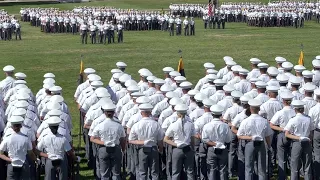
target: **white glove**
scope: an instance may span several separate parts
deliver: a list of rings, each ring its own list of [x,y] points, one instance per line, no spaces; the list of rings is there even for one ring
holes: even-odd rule
[[[82,157],[77,156],[77,162],[79,162],[80,164],[81,158]]]
[[[144,146],[152,146],[150,145],[152,141],[152,140],[145,140],[144,142]]]
[[[177,148],[179,148],[184,144],[182,143],[178,143],[177,146]]]
[[[37,159],[37,164],[40,164],[41,162],[41,161],[38,157]]]
[[[215,147],[219,149],[225,149],[227,147],[222,143],[220,142],[216,142],[216,146]]]
[[[309,141],[311,140],[307,137],[300,137],[299,140],[300,138],[300,142],[305,141]]]

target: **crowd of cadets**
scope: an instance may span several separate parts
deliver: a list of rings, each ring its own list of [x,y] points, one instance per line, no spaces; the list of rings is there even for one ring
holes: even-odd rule
[[[19,22],[15,17],[14,15],[9,15],[4,9],[0,10],[0,40],[9,41],[15,38],[17,40],[21,40],[21,26]]]
[[[17,180],[25,179],[28,180],[35,180],[40,179],[42,172],[45,172],[44,178],[47,180],[61,179],[65,180],[74,177],[72,173],[74,169],[73,163],[81,161],[74,154],[72,146],[72,136],[71,138],[72,125],[71,118],[68,107],[62,95],[62,88],[56,85],[55,79],[55,75],[51,73],[44,74],[43,87],[35,94],[30,90],[26,81],[27,75],[21,72],[14,73],[15,69],[12,65],[8,65],[3,68],[6,77],[0,83],[0,95],[1,99],[0,108],[0,130],[1,134],[0,153],[0,179]]]
[[[163,68],[164,75],[156,77],[150,70],[143,68],[138,71],[140,77],[139,81],[132,80],[131,75],[125,72],[127,65],[121,61],[116,64],[118,68],[111,70],[112,77],[104,90],[108,97],[104,98],[100,95],[101,91],[96,88],[96,84],[102,85],[101,79],[91,67],[84,70],[87,80],[77,88],[74,97],[82,116],[81,120],[86,144],[86,155],[89,167],[93,168],[97,179],[120,179],[121,175],[129,175],[131,179],[156,179],[165,178],[174,180],[181,179],[228,179],[236,175],[240,180],[249,179],[271,179],[275,169],[279,179],[285,180],[288,175],[295,180],[302,176],[306,179],[320,179],[319,167],[320,157],[320,108],[320,55],[312,61],[313,70],[308,70],[302,65],[294,65],[282,57],[275,57],[275,66],[270,65],[257,58],[250,59],[251,65],[251,70],[247,70],[236,63],[231,56],[224,57],[225,67],[215,71],[215,64],[208,62],[204,64],[205,74],[195,86],[179,73],[170,67]]]

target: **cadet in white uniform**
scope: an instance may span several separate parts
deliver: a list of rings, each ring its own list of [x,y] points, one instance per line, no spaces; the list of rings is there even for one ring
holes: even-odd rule
[[[252,179],[254,170],[254,161],[258,158],[258,167],[257,172],[259,179],[263,180],[267,178],[266,173],[267,172],[266,165],[266,147],[264,141],[265,140],[267,144],[268,149],[271,148],[271,140],[272,130],[267,120],[258,115],[260,108],[259,108],[262,104],[262,102],[255,99],[253,99],[248,102],[250,106],[251,115],[247,118],[242,121],[239,128],[237,133],[238,139],[244,140],[246,141],[245,152],[245,179]]]
[[[255,84],[258,91],[258,93],[256,97],[254,98],[262,102],[263,103],[264,103],[269,100],[269,98],[266,94],[266,88],[267,84],[265,82],[261,81],[257,81]]]
[[[167,130],[165,134],[164,141],[165,142],[173,147],[172,158],[172,180],[180,180],[182,170],[184,169],[188,177],[184,177],[185,179],[192,180],[194,179],[194,138],[196,134],[193,123],[189,121],[185,118],[188,108],[189,107],[183,104],[179,104],[174,108],[177,112],[179,119],[170,125]]]
[[[310,117],[304,114],[304,110],[305,102],[299,100],[295,100],[290,104],[295,108],[296,116],[290,119],[288,123],[284,128],[286,137],[292,140],[291,158],[291,167],[290,165],[291,173],[290,178],[295,180],[300,178],[299,173],[300,168],[302,167],[304,172],[304,180],[312,180],[312,170],[311,166],[312,160],[312,147],[311,142],[313,138],[314,125]]]
[[[234,84],[235,89],[243,93],[243,94],[249,92],[251,89],[251,84],[247,79],[247,74],[249,73],[247,69],[242,68],[239,70],[239,74],[240,80],[238,83]]]
[[[26,159],[27,155],[29,156],[32,161],[36,161],[36,158],[32,150],[32,144],[30,140],[27,135],[21,133],[20,131],[24,119],[18,116],[13,116],[15,117],[10,118],[10,121],[12,128],[15,131],[8,137],[7,137],[1,142],[0,147],[0,158],[5,161],[8,162],[7,171],[7,179],[10,180],[26,179],[30,179],[30,172],[29,165]],[[8,152],[8,156],[3,153]]]
[[[223,91],[223,87],[226,83],[226,81],[220,79],[216,79],[215,81],[214,79],[214,83],[216,87],[216,91],[215,94],[210,97],[209,98],[213,100],[215,104],[217,103],[225,97],[225,92]]]
[[[15,68],[12,65],[8,65],[4,67],[3,70],[6,76],[6,78],[0,82],[0,89],[2,97],[2,98],[5,97],[7,91],[13,87],[13,83],[15,80],[13,77]]]
[[[250,61],[251,62],[251,66],[252,70],[248,73],[247,79],[250,80],[252,78],[258,78],[261,74],[259,69],[257,65],[261,62],[261,60],[257,58],[251,58]]]
[[[142,119],[135,124],[133,126],[130,131],[129,137],[128,139],[130,143],[138,146],[138,157],[139,165],[138,169],[139,173],[139,179],[148,179],[150,171],[151,179],[158,180],[159,178],[159,153],[163,153],[163,133],[161,127],[157,122],[150,118],[151,112],[154,107],[150,104],[141,104],[139,107],[141,113]]]
[[[305,102],[304,114],[309,114],[309,110],[318,103],[313,99],[314,90],[316,89],[316,86],[312,84],[308,83],[303,86],[304,88],[305,94],[304,92],[305,98],[301,100]]]
[[[75,101],[78,99],[82,91],[86,88],[90,86],[89,80],[88,76],[91,74],[95,74],[96,71],[94,69],[90,68],[86,68],[84,71],[86,81],[79,85],[76,90],[74,95]]]
[[[121,180],[121,175],[120,177],[121,169],[122,156],[121,149],[123,153],[125,151],[126,143],[125,137],[126,137],[124,129],[118,120],[114,118],[114,115],[116,107],[113,103],[108,103],[102,107],[105,113],[105,117],[103,121],[93,129],[93,135],[90,140],[95,144],[99,145],[98,155],[100,168],[101,180],[107,180],[111,178],[117,180]]]
[[[228,174],[228,166],[227,168],[228,160],[228,153],[227,144],[230,143],[232,134],[229,126],[220,120],[222,114],[224,110],[222,106],[217,105],[213,105],[210,109],[213,115],[213,120],[207,124],[203,126],[202,137],[202,141],[208,146],[207,161],[209,170],[208,171],[208,179],[216,179],[225,180],[229,179]]]

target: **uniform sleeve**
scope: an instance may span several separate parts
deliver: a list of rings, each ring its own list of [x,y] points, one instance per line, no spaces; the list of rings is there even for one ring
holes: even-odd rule
[[[137,132],[137,127],[138,126],[134,125],[131,130],[128,138],[129,141],[136,140],[138,139]]]
[[[231,130],[229,129],[231,128],[227,128],[227,132],[225,141],[226,143],[230,143],[232,141],[232,137],[233,135]]]
[[[192,123],[191,128],[191,136],[196,136],[196,133],[194,125]]]
[[[44,138],[43,138],[38,142],[37,147],[37,148],[39,151],[43,151],[44,147],[45,149],[44,142]]]
[[[291,134],[293,131],[293,124],[292,123],[293,119],[290,119],[284,129],[285,131],[289,131]]]
[[[125,138],[126,136],[125,130],[124,130],[123,126],[120,125],[120,130],[119,128],[120,133],[119,131],[120,135],[121,138]]]
[[[237,136],[240,136],[245,135],[245,125],[242,121],[242,123],[240,123],[240,125],[238,129]]]
[[[280,111],[279,111],[277,112],[276,112],[274,116],[271,118],[270,122],[275,125],[280,125],[280,121],[279,123],[280,117]]]
[[[127,128],[132,128],[132,127],[134,124],[134,120],[135,116],[131,116],[131,117],[128,121],[126,125]]]
[[[8,150],[7,143],[7,139],[5,139],[1,142],[0,147],[0,151],[3,152],[7,152]]]
[[[203,130],[201,136],[203,142],[205,142],[205,143],[210,141],[209,136],[210,133],[208,133],[208,129],[206,125],[203,127]]]
[[[310,131],[313,131],[315,128],[315,126],[312,119],[310,117],[310,126],[309,124]]]
[[[168,128],[165,133],[165,136],[172,137],[174,136],[174,131],[173,127],[174,127],[172,123]],[[163,128],[163,127],[162,126],[162,128]]]
[[[231,121],[230,116],[230,108],[228,108],[225,112],[223,116],[223,120],[224,119],[230,122]]]
[[[46,124],[48,123],[44,122],[42,123],[41,124],[38,129],[37,132],[39,134],[41,134],[44,129]]]
[[[266,132],[265,137],[271,136],[273,134],[273,130],[271,128],[269,123],[267,123]]]
[[[100,137],[100,130],[99,126],[98,126],[94,128],[92,132],[92,136],[96,137]]]
[[[27,144],[27,150],[30,151],[32,150],[32,144],[30,140],[28,139],[26,146]]]
[[[71,150],[72,149],[70,144],[66,138],[64,138],[65,142],[64,140],[64,150],[67,152]]]
[[[157,140],[159,141],[163,140],[164,137],[164,133],[161,127],[160,126],[159,124],[158,128],[159,126],[158,131],[158,136]]]

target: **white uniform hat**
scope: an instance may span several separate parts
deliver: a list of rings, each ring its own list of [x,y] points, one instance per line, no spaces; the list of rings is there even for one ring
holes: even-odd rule
[[[136,98],[140,97],[145,95],[141,92],[135,92],[131,94],[131,95],[133,99],[138,99]]]
[[[280,83],[287,83],[289,79],[289,77],[287,75],[283,74],[279,74],[276,78],[279,82]]]
[[[116,65],[118,68],[126,68],[127,66],[127,64],[123,62],[117,62]]]
[[[192,97],[193,97],[197,94],[201,92],[200,91],[192,89],[193,90],[188,91],[188,95]]]
[[[282,68],[283,66],[284,70],[291,70],[292,69],[294,65],[290,62],[287,61],[282,63]]]
[[[190,89],[192,87],[192,83],[188,82],[189,81],[185,81],[181,83],[180,86],[182,89]]]
[[[55,82],[55,80],[51,78],[47,78],[43,80],[43,84],[54,84]]]
[[[43,88],[44,88],[48,90],[52,87],[56,85],[53,84],[43,84]]]
[[[259,88],[266,88],[267,84],[265,82],[261,81],[256,81],[258,82],[255,82],[256,87]]]
[[[54,110],[50,110],[47,114],[50,116],[61,116],[62,115],[62,111],[57,109],[52,109]]]
[[[300,100],[293,100],[291,104],[294,108],[304,108],[305,102]]]
[[[250,72],[248,70],[244,68],[240,68],[239,70],[239,74],[242,75],[246,75]]]
[[[61,105],[57,102],[48,102],[46,105],[48,110],[59,109],[61,109]]]
[[[320,60],[315,59],[315,60],[312,61],[312,63],[313,67],[318,68],[320,68]]]
[[[126,88],[127,87],[135,85],[139,85],[138,84],[135,80],[131,79],[129,81],[128,79],[125,83]]]
[[[251,58],[250,61],[252,64],[258,64],[262,61],[260,59],[256,58]]]
[[[233,61],[233,58],[229,56],[224,56],[223,59],[225,62],[228,61]]]
[[[315,57],[317,60],[320,60],[320,55],[319,55]]]
[[[275,86],[267,86],[267,88],[266,88],[268,92],[274,92],[278,93],[279,87]]]
[[[306,83],[303,87],[306,93],[307,92],[313,92],[316,88],[316,86],[310,83]]]
[[[26,109],[22,108],[18,108],[16,109],[12,112],[12,116],[22,116],[26,115],[27,112]]]
[[[230,93],[236,89],[232,86],[230,85],[225,85],[224,84],[223,89],[225,92]]]
[[[232,61],[226,61],[226,65],[230,67],[231,66],[233,66],[237,64],[236,62]]]
[[[231,67],[231,70],[234,72],[239,72],[239,71],[242,67],[239,65],[235,65]]]
[[[109,98],[102,98],[98,101],[98,105],[102,107],[102,106],[107,104],[108,103],[112,103],[113,104],[112,100]]]
[[[201,102],[208,97],[204,94],[200,92],[201,93],[197,93],[194,97],[194,98],[197,102]]]
[[[4,67],[3,70],[5,72],[12,72],[16,69],[11,65],[8,65]]]
[[[60,93],[62,90],[63,89],[59,86],[54,86],[50,88],[49,91],[53,93]]]
[[[303,77],[308,78],[313,78],[314,73],[308,70],[304,70],[302,73]]]
[[[131,76],[127,74],[123,74],[119,77],[119,81],[122,83],[125,83],[126,81],[131,79]]]
[[[110,94],[109,94],[107,89],[102,87],[101,87],[95,90],[96,97],[97,96],[99,98],[107,97],[111,97]]]
[[[49,126],[59,126],[59,124],[63,121],[58,117],[55,116],[48,118],[46,121]]]
[[[205,63],[204,64],[204,68],[209,69],[214,69],[215,67],[215,65],[209,62]]]
[[[148,76],[147,79],[149,83],[154,83],[154,80],[158,77],[152,76]]]
[[[99,81],[93,81],[91,84],[92,87],[97,87],[95,88],[102,87],[103,87],[103,82]]]
[[[272,66],[267,69],[267,73],[271,76],[277,76],[279,74],[279,70],[275,67]]]
[[[92,68],[86,68],[85,70],[84,68],[84,73],[87,74],[87,75],[96,73],[96,71]]]
[[[307,69],[302,65],[295,65],[294,67],[295,71],[300,72],[302,72]]]
[[[250,80],[249,81],[254,84],[259,81],[261,80],[257,78],[250,78]]]
[[[215,115],[222,115],[222,114],[224,110],[225,109],[221,106],[216,104],[217,105],[212,105],[210,108],[211,113]]]
[[[202,101],[202,102],[205,107],[209,108],[216,103],[211,99],[207,98]]]
[[[209,82],[213,82],[217,79],[218,79],[217,75],[213,74],[209,74],[205,76],[207,77],[205,78],[207,78]]]
[[[152,105],[148,103],[144,103],[144,104],[139,105],[139,110],[144,111],[152,111],[153,107]]]
[[[134,92],[138,92],[140,89],[137,85],[134,85],[127,87],[127,90],[132,93]]]
[[[157,78],[153,80],[153,83],[156,85],[161,86],[165,84],[166,83],[165,80],[158,78]]]
[[[175,97],[179,98],[179,95],[175,92],[168,92],[164,95],[169,99],[171,99]]]
[[[171,67],[165,67],[164,69],[163,67],[163,72],[166,73],[171,73],[169,72],[173,71],[175,70]]]
[[[300,85],[302,82],[301,78],[295,77],[297,76],[292,76],[289,80],[289,81],[291,84],[292,85]]]
[[[138,72],[140,74],[144,71],[148,71],[151,72],[149,70],[145,68],[141,68]]]
[[[165,92],[163,93],[167,92],[170,92],[174,90],[173,87],[167,84],[163,84],[160,89],[160,91]]]
[[[281,63],[288,61],[284,58],[282,57],[280,57],[279,56],[275,58],[275,60],[278,64]]]
[[[253,97],[246,95],[244,95],[240,97],[240,99],[241,103],[246,104],[248,104],[248,101],[254,98],[251,98]]]
[[[15,107],[19,108],[23,108],[26,109],[29,105],[29,103],[27,101],[23,100],[19,100],[19,101],[15,103]]]
[[[18,79],[25,79],[27,77],[26,74],[25,74],[21,72],[17,72],[17,74],[16,72],[14,76]]]
[[[260,100],[256,99],[252,99],[248,101],[248,104],[253,107],[258,107],[262,105],[262,102]]]
[[[43,77],[46,78],[55,78],[55,75],[52,73],[46,73],[46,75],[45,73]]]
[[[27,93],[20,93],[16,95],[16,98],[19,100],[26,100],[30,99],[30,95]]]
[[[112,103],[108,103],[104,105],[103,104],[102,109],[105,111],[115,111],[116,107],[117,106]]]
[[[177,97],[174,97],[170,99],[169,103],[170,105],[175,106],[175,105],[183,103],[183,101],[181,99]]]
[[[112,75],[112,78],[116,80],[120,80],[118,79],[125,73],[116,73]],[[90,75],[89,77],[89,81],[94,81],[94,79],[90,79],[91,77]]]
[[[101,77],[95,74],[92,74],[88,75],[89,82],[90,80],[91,82],[94,81],[100,81],[101,79]]]
[[[178,72],[176,71],[172,71],[168,74],[172,77],[175,77],[180,76],[182,75]]]
[[[231,96],[235,99],[240,99],[241,96],[243,96],[243,93],[239,91],[235,90],[231,92]]]
[[[184,76],[176,76],[175,78],[174,76],[174,79],[177,83],[181,83],[187,80],[186,79]]]
[[[19,84],[23,84],[24,85],[28,83],[24,80],[17,80],[15,81],[14,82],[15,86]]]
[[[145,96],[140,96],[142,97],[138,97],[136,100],[136,103],[141,104],[149,103],[150,101],[150,99],[149,98]]]
[[[226,85],[227,82],[224,80],[220,79],[216,79],[215,81],[214,79],[214,84],[217,86],[222,86]]]
[[[24,122],[24,118],[23,118],[20,116],[12,116],[9,118],[9,122],[12,124],[10,125],[21,124]]]
[[[55,102],[60,103],[64,101],[64,98],[62,96],[58,95],[55,95],[51,97],[49,101],[51,102]]]
[[[280,97],[284,100],[290,100],[294,97],[292,93],[290,91],[286,91],[282,93],[281,92]]]
[[[123,72],[119,69],[112,69],[111,72],[113,74],[117,73],[121,73]]]
[[[266,63],[262,63],[264,62],[260,63],[257,65],[259,69],[260,68],[268,68],[270,66]]]
[[[147,70],[143,71],[139,74],[141,75],[139,76],[146,77],[154,75],[149,71],[145,71]]]
[[[186,113],[188,110],[188,106],[184,104],[180,103],[181,104],[177,104],[174,108],[176,112],[182,113]]]
[[[205,71],[209,74],[213,74],[217,75],[218,71],[214,69],[208,69]]]

